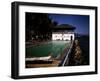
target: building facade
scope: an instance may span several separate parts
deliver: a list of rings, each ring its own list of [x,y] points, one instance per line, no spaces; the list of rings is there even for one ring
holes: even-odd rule
[[[52,40],[65,40],[63,41],[67,40],[65,41],[69,40],[68,41],[70,40],[74,40],[75,38],[75,32],[74,34],[75,27],[72,26],[67,24],[62,24],[54,28],[55,31],[52,32]]]

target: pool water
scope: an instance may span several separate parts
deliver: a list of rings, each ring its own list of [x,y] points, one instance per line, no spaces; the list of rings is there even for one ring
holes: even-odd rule
[[[43,44],[37,45],[31,46],[33,47],[26,48],[26,56],[38,57],[52,55],[54,57],[55,57],[63,51],[65,47],[69,47],[70,45],[70,41],[51,41]]]

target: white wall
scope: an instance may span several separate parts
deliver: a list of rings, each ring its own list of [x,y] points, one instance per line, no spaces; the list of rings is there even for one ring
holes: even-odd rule
[[[65,33],[64,34],[58,33],[52,33],[52,40],[71,40],[71,35],[73,40],[74,40],[74,34],[68,33],[69,34]]]
[[[0,81],[12,81],[14,80],[10,78],[11,60],[11,2],[15,0],[0,0],[0,56],[1,54],[0,59]],[[99,73],[98,75],[89,75],[73,76],[57,77],[50,78],[46,78],[32,79],[27,79],[24,81],[100,81],[100,63],[98,63]],[[100,4],[100,0],[20,0],[23,1],[37,2],[52,3],[65,4],[80,5],[94,6],[98,6],[99,7],[98,11],[99,9],[98,13],[99,15],[98,17],[98,21],[100,22]],[[100,62],[100,50],[98,52],[98,62]],[[100,31],[100,27],[100,23],[99,23],[98,22],[99,27],[98,25],[98,32],[99,30]],[[98,37],[98,41],[100,41],[100,36]],[[100,42],[98,43],[99,46],[98,47],[100,48]],[[100,34],[100,32],[99,32],[99,36],[100,35]]]
[[[63,40],[71,40],[71,36],[72,36],[72,40],[74,40],[74,34],[63,34]]]

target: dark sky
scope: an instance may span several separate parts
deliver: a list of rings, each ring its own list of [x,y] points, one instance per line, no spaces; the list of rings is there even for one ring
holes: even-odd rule
[[[75,26],[76,28],[75,32],[81,34],[83,34],[88,35],[89,33],[89,16],[87,15],[75,15],[61,14],[49,14],[49,18],[53,20],[51,21],[55,21],[59,23],[57,24],[69,24]]]

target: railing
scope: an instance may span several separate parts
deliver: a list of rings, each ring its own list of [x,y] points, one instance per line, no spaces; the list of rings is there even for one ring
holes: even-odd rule
[[[66,64],[67,65],[69,61],[69,56],[71,53],[73,45],[73,41],[72,40],[71,44],[70,48],[69,48],[67,53],[65,54],[64,59],[62,59],[61,63],[57,66],[64,66]]]

